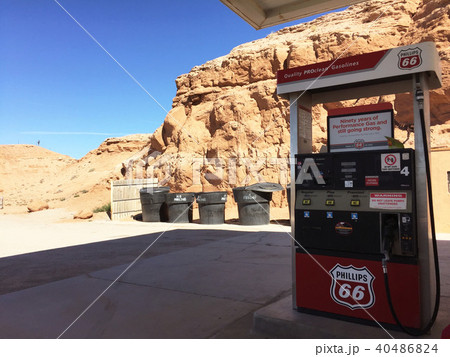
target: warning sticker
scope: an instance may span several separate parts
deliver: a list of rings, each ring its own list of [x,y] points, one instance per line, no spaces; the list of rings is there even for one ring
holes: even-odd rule
[[[407,193],[370,193],[370,200],[369,207],[375,209],[398,210],[403,210],[407,208]]]
[[[390,153],[388,154],[381,154],[381,170],[386,172],[387,171],[400,171],[400,153]]]

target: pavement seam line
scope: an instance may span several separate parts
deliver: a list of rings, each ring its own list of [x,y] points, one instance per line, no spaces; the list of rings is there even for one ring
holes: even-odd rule
[[[265,306],[265,303],[254,302],[245,300],[239,300],[228,297],[224,297],[212,295],[204,294],[197,293],[183,290],[179,290],[170,288],[147,285],[139,283],[128,282],[119,280],[117,283],[131,285],[139,287],[145,287],[153,289],[157,289],[166,291],[177,292],[182,294],[186,294],[195,296],[206,297],[225,300],[235,302],[248,304],[261,306]],[[106,281],[111,281],[110,279],[93,277],[91,278]]]

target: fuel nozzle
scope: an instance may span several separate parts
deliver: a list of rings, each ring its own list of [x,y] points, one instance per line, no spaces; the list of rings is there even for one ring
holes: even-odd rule
[[[390,214],[388,215],[383,215],[382,224],[383,222],[382,229],[382,251],[384,255],[383,262],[383,269],[385,269],[386,262],[390,260],[390,257],[396,236],[398,236],[398,222],[397,215]]]
[[[383,226],[383,234],[384,250],[391,251],[398,227],[396,216],[390,215],[385,218]]]

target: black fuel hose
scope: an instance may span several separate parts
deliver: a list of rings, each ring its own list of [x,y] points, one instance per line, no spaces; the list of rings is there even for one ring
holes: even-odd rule
[[[419,109],[422,137],[423,149],[425,160],[427,185],[429,208],[429,212],[431,224],[432,242],[434,261],[435,276],[436,282],[436,289],[435,304],[432,316],[426,326],[420,329],[411,329],[404,326],[399,320],[394,308],[392,301],[389,286],[387,266],[388,255],[383,260],[383,269],[385,286],[389,307],[392,315],[398,326],[406,333],[413,336],[420,336],[429,332],[436,320],[438,314],[440,303],[440,274],[435,225],[434,212],[432,193],[431,175],[428,146],[428,142],[425,123],[423,102],[424,100],[424,96],[423,91],[419,88],[417,88],[415,94]]]

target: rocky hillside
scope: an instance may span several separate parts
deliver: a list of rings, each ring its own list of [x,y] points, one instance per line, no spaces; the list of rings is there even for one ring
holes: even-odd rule
[[[34,145],[0,145],[0,192],[0,196],[3,196],[5,208],[21,206],[23,208],[33,200],[47,201],[51,208],[64,207],[74,211],[84,208],[92,209],[108,203],[110,199],[110,179],[122,179],[124,175],[123,163],[134,155],[144,156],[148,149],[151,135],[136,134],[119,138],[111,138],[106,140],[96,149],[90,152],[79,161],[71,158]]]
[[[173,102],[173,108],[153,135],[149,152],[151,156],[142,158],[147,166],[164,183],[168,183],[177,191],[209,189],[224,189],[230,192],[232,187],[256,181],[259,175],[267,180],[287,184],[286,160],[289,156],[289,111],[287,102],[276,95],[276,71],[282,69],[338,58],[343,51],[348,56],[431,40],[435,42],[442,60],[444,87],[431,93],[432,146],[450,146],[450,22],[449,18],[450,6],[448,0],[412,0],[390,1],[383,0],[368,2],[352,6],[344,12],[328,14],[312,22],[286,28],[271,34],[265,38],[238,46],[227,55],[193,68],[189,73],[179,76],[176,80],[177,92]],[[326,140],[326,109],[387,101],[392,102],[395,108],[397,121],[404,130],[412,122],[411,99],[408,93],[315,106],[314,111],[314,149],[318,150]],[[401,140],[406,140],[407,132],[396,127],[395,136]],[[275,205],[285,204],[284,193],[275,196]],[[411,145],[414,137],[413,133],[406,145]]]
[[[44,183],[47,177],[51,177],[69,165],[77,161],[68,156],[59,154],[38,146],[30,145],[0,145],[0,188],[3,192],[0,194],[4,197],[5,205],[26,205],[29,201],[30,197],[35,197],[35,193]]]

